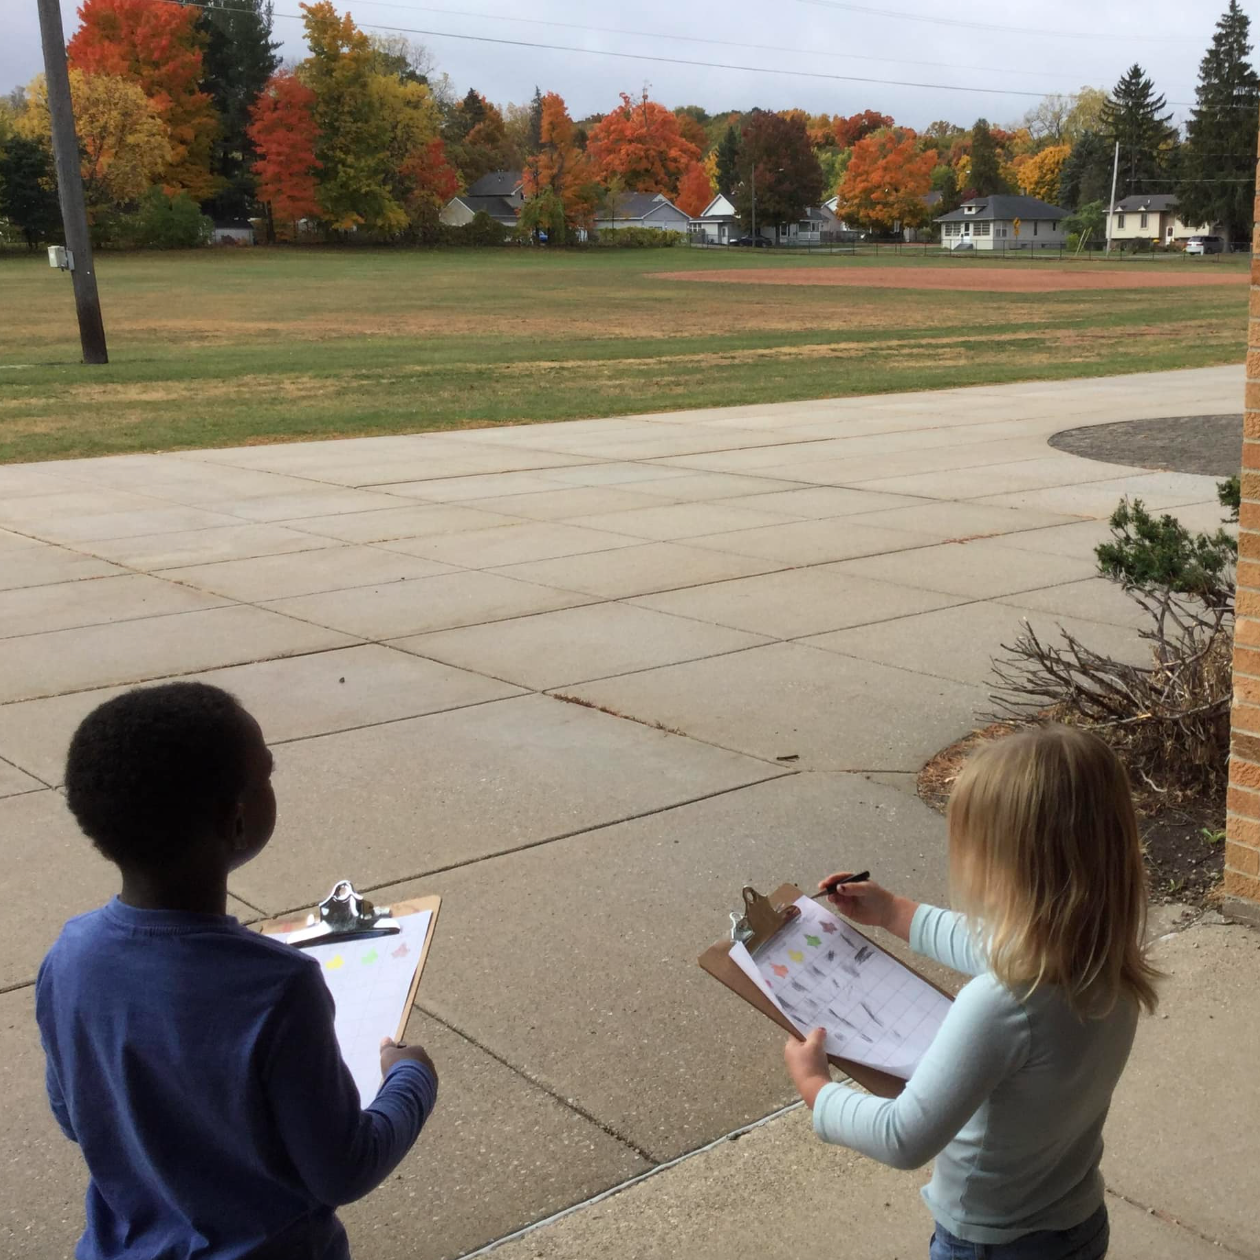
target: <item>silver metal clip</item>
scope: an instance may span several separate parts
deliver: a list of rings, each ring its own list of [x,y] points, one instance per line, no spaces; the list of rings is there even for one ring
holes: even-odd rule
[[[288,937],[287,942],[300,948],[325,943],[332,940],[345,940],[399,933],[400,924],[390,916],[389,907],[377,907],[357,892],[349,880],[342,880],[335,885],[328,896],[320,902],[316,913],[308,916],[306,926]]]

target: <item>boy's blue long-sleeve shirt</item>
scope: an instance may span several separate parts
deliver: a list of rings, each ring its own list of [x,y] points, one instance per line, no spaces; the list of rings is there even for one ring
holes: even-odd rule
[[[90,1173],[86,1230],[75,1252],[81,1260],[345,1260],[350,1252],[334,1208],[369,1193],[393,1170],[414,1142],[436,1101],[436,1081],[429,1069],[408,1060],[395,1065],[365,1110],[334,1038],[332,1000],[314,960],[289,946],[249,931],[227,916],[136,909],[115,901],[68,922],[38,972],[36,1011],[47,1060],[47,1087],[52,1110],[65,1135],[80,1145]]]

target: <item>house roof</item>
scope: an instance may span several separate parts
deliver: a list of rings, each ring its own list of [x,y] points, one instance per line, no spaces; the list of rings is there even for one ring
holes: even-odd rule
[[[522,182],[522,171],[493,171],[476,180],[468,189],[468,197],[506,197],[511,195]]]
[[[1059,220],[1069,216],[1069,211],[1032,197],[998,194],[985,197],[977,197],[965,203],[959,209],[937,218],[936,222],[1011,220],[1018,218],[1024,220]],[[969,206],[975,206],[974,212],[966,212]]]
[[[828,216],[819,208],[810,206],[805,209],[801,214],[800,221],[807,221],[826,222]]]
[[[1176,209],[1178,203],[1175,194],[1150,194],[1130,196],[1118,201],[1115,206],[1115,211],[1147,211],[1164,212]]]
[[[643,219],[662,205],[676,209],[665,195],[637,192],[625,192],[616,200],[615,211],[600,214],[601,219]]]
[[[940,190],[930,190],[922,198],[924,204],[930,207],[939,204],[944,196]]]
[[[696,218],[700,219],[709,218],[728,218],[733,217],[735,213],[734,208],[728,197],[722,193],[718,193]]]
[[[453,199],[462,203],[474,214],[482,210],[494,219],[505,222],[514,222],[517,217],[517,208],[502,196],[462,194]]]

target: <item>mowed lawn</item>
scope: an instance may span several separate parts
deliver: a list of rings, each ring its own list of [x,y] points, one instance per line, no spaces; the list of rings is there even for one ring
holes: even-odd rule
[[[802,257],[677,248],[591,252],[266,249],[99,256],[98,273],[112,363],[102,368],[81,366],[70,279],[39,258],[0,257],[0,462],[523,422],[1221,364],[1242,360],[1246,340],[1247,286],[1019,294],[765,284],[702,284],[661,278],[653,273],[711,269],[925,267],[1080,268],[1079,263],[907,258]],[[1245,268],[1244,262],[1165,259],[1112,264],[1120,277],[1151,268],[1170,273],[1199,265]]]

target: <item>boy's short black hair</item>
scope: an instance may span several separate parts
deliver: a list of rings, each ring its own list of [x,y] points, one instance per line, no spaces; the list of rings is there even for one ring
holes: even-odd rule
[[[221,825],[247,786],[250,732],[245,713],[233,696],[218,687],[196,682],[178,682],[128,691],[100,705],[80,723],[68,750],[65,782],[68,804],[80,826],[104,856],[121,865],[156,866],[180,863],[182,842],[208,825]]]

